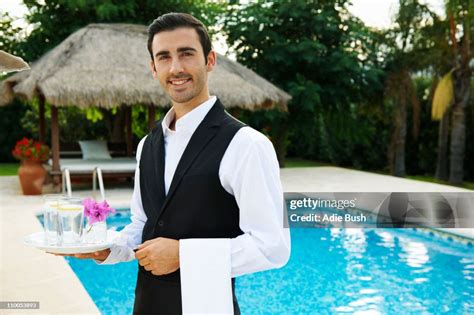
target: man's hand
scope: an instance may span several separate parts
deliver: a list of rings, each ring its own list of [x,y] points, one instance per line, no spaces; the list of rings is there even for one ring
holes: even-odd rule
[[[102,262],[108,257],[110,253],[110,249],[105,249],[103,250],[90,253],[78,254],[62,254],[50,253],[59,256],[68,256],[77,258],[82,259],[89,259],[89,258],[101,261]]]
[[[179,269],[179,241],[172,239],[159,237],[147,241],[140,245],[139,246],[135,256],[138,260],[140,265],[144,267],[145,270],[149,271],[154,275],[163,275],[171,273]]]

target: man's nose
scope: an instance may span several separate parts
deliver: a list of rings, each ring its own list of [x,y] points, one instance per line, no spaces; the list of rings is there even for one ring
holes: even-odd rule
[[[170,74],[174,75],[177,74],[184,72],[183,66],[182,65],[179,59],[180,58],[173,58],[171,65],[170,72]]]

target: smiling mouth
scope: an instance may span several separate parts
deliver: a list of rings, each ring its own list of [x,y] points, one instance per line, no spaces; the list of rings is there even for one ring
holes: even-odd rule
[[[191,78],[186,78],[188,79],[171,80],[168,81],[168,83],[174,86],[181,86],[185,84],[186,83],[191,81]]]

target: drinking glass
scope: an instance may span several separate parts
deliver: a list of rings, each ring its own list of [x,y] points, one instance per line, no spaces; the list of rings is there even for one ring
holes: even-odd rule
[[[45,243],[49,245],[56,245],[60,236],[58,238],[58,233],[61,234],[60,224],[58,214],[58,206],[60,201],[66,197],[60,194],[48,194],[43,196],[43,222],[45,239]]]
[[[79,244],[82,240],[83,228],[83,219],[84,207],[81,199],[77,198],[65,198],[60,200],[58,206],[58,210],[60,225],[62,232],[62,234],[58,242],[63,245]]]

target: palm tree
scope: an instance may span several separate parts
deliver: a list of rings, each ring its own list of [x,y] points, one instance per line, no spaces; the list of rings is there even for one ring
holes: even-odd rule
[[[438,160],[436,177],[442,179],[447,179],[446,161],[449,132],[450,130],[449,182],[452,184],[460,184],[463,182],[464,168],[464,159],[466,135],[466,130],[465,109],[468,103],[470,91],[470,80],[472,72],[470,68],[471,55],[470,48],[470,21],[473,17],[473,2],[469,3],[464,1],[450,0],[446,4],[452,55],[452,59],[451,63],[453,67],[443,78],[437,86],[433,100],[432,115],[433,119],[441,120],[438,147]],[[458,48],[458,41],[455,36],[461,33],[460,48]],[[448,128],[451,123],[451,129]]]
[[[387,79],[385,93],[386,98],[392,103],[394,110],[394,124],[388,154],[389,168],[392,175],[403,177],[406,175],[405,166],[405,145],[407,133],[407,108],[411,105],[413,109],[414,135],[416,137],[418,132],[419,118],[419,102],[416,95],[416,90],[409,71],[406,67],[389,72]]]
[[[471,59],[470,50],[470,18],[466,14],[459,16],[463,21],[462,26],[463,34],[461,44],[460,52],[456,54],[456,66],[453,72],[453,78],[454,98],[452,110],[452,127],[451,136],[450,159],[450,169],[449,182],[453,184],[460,184],[463,182],[464,166],[465,141],[466,137],[465,110],[469,99],[471,71],[469,64]]]
[[[436,17],[425,4],[420,4],[418,0],[399,0],[399,9],[395,17],[395,27],[387,32],[388,47],[391,51],[388,57],[387,65],[386,69],[387,77],[385,85],[385,99],[394,109],[393,129],[391,140],[388,151],[389,168],[392,175],[399,176],[405,176],[405,145],[407,133],[407,110],[408,106],[412,106],[413,112],[413,135],[416,140],[418,135],[420,106],[416,94],[416,89],[412,79],[412,74],[426,67],[425,48],[420,42],[425,42],[419,31],[426,25],[433,21]]]

